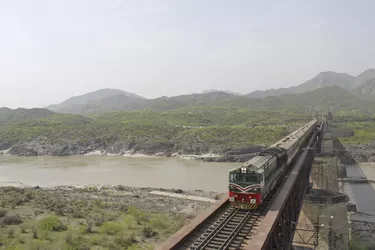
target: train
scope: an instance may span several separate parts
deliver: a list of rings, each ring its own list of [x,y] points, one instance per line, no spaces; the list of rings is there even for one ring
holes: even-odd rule
[[[301,127],[289,135],[264,150],[246,162],[240,167],[233,169],[229,172],[229,201],[233,207],[240,209],[251,210],[256,209],[267,197],[276,186],[292,164],[300,150],[311,136],[315,130],[320,126],[322,121],[315,119]]]

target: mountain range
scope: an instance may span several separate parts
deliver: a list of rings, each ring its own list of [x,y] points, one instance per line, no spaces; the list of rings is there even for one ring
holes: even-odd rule
[[[86,114],[120,111],[126,111],[142,109],[148,109],[156,111],[165,111],[188,106],[207,105],[231,105],[242,106],[260,109],[275,109],[297,107],[307,110],[315,110],[329,107],[334,109],[338,107],[349,109],[354,109],[369,110],[375,100],[375,69],[368,69],[356,77],[345,73],[338,73],[330,71],[322,72],[317,75],[313,78],[299,85],[287,88],[273,89],[255,91],[245,95],[225,90],[209,90],[198,93],[182,95],[171,97],[161,97],[153,99],[149,99],[135,94],[115,89],[103,89],[99,90],[79,96],[72,97],[59,104],[51,105],[45,108],[58,113]]]
[[[303,93],[325,87],[330,87],[336,85],[358,96],[363,99],[375,100],[375,92],[363,92],[362,90],[365,85],[369,89],[375,89],[375,69],[368,69],[359,75],[355,77],[345,73],[338,73],[330,71],[320,73],[313,78],[297,86],[286,88],[272,89],[261,91],[255,91],[246,95],[251,98],[263,98],[269,96],[277,96],[287,94],[294,94]]]

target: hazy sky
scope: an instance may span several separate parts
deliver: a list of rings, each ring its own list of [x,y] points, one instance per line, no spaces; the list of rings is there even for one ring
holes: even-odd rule
[[[245,93],[258,89],[276,88],[299,84],[322,71],[336,71],[357,75],[366,69],[375,67],[375,0],[313,0],[309,1],[295,0],[155,0],[43,0],[0,0],[0,106],[17,107],[32,107],[58,103],[71,96],[103,88],[118,88],[148,97],[167,96],[212,89],[225,89]]]

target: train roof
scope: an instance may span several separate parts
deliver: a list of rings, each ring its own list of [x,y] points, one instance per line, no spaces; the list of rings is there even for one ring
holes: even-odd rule
[[[240,167],[233,168],[230,172],[237,170],[237,171],[244,167],[248,168],[251,167],[256,168],[252,170],[260,173],[265,170],[259,168],[276,156],[279,157],[283,156],[291,145],[293,145],[296,140],[306,133],[307,130],[316,124],[318,120],[314,119],[301,127],[282,139],[260,153],[246,162]]]
[[[259,155],[255,156],[248,161],[244,163],[241,167],[237,167],[231,170],[230,172],[235,171],[240,171],[242,167],[243,168],[248,168],[252,169],[249,171],[255,171],[259,173],[261,173],[264,171],[263,166],[268,162],[272,160],[275,156],[271,154],[265,154],[263,155]]]
[[[279,147],[270,147],[262,151],[259,155],[274,155],[278,157],[279,157],[283,156],[286,152],[286,149]]]
[[[316,124],[318,120],[316,119],[313,120],[307,123],[301,127],[279,141],[274,144],[270,146],[270,148],[277,147],[287,149],[292,145],[293,145],[296,140],[305,134],[307,130]]]
[[[266,163],[271,160],[274,156],[269,154],[264,154],[266,155],[258,155],[252,158],[248,161],[243,164],[242,167],[249,167],[253,166],[258,168],[263,166]]]

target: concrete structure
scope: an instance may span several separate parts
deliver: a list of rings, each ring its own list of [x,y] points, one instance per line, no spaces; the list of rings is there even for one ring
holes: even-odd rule
[[[339,192],[338,158],[334,148],[334,140],[336,139],[329,129],[329,124],[325,124],[321,152],[315,156],[310,177],[310,181],[313,185],[313,189],[305,196],[304,202],[295,232],[293,245],[303,247],[309,247],[314,249],[345,250],[349,250],[349,235],[348,214],[347,209],[349,197]]]
[[[348,249],[349,243],[349,234],[347,214],[348,197],[346,195],[336,192],[318,189],[313,189],[305,198],[298,225],[294,238],[295,245],[302,245],[300,246],[308,245],[315,246],[315,249],[338,249]]]
[[[315,156],[311,172],[310,179],[313,184],[313,188],[316,189],[339,191],[338,177],[337,158],[334,154],[327,154],[323,155]]]

